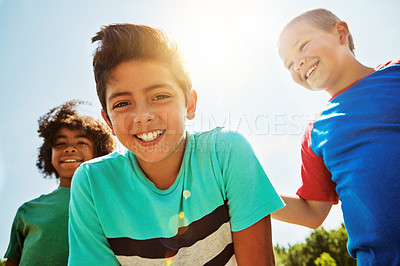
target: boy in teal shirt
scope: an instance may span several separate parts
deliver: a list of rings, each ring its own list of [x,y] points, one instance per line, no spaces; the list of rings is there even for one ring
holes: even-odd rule
[[[218,128],[207,132],[191,134],[185,132],[185,119],[194,119],[197,100],[196,92],[191,88],[191,81],[175,45],[161,31],[146,26],[127,24],[117,24],[104,27],[92,40],[100,42],[93,59],[94,70],[98,95],[103,108],[102,114],[107,123],[122,144],[129,150],[125,153],[114,153],[81,166],[75,174],[71,194],[70,217],[70,265],[94,265],[99,264],[120,265],[201,265],[208,264],[217,265],[234,264],[253,265],[272,265],[274,261],[271,237],[270,214],[284,205],[273,188],[250,146],[241,135]]]
[[[98,156],[104,155],[113,151],[115,144],[110,132],[105,124],[90,117],[78,115],[75,107],[84,102],[70,101],[51,110],[39,119],[39,136],[45,140],[39,150],[37,165],[44,175],[50,177],[54,174],[60,182],[60,186],[50,194],[44,195],[23,204],[18,210],[12,226],[10,241],[8,249],[4,257],[8,258],[5,265],[67,265],[68,255],[68,210],[70,195],[70,186],[74,171],[83,162]]]

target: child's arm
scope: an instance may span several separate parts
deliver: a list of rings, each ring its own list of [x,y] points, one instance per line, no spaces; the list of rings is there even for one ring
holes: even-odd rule
[[[271,225],[270,216],[267,216],[258,222],[251,226],[243,230],[232,233],[233,237],[234,247],[236,258],[238,265],[275,265],[274,261],[274,256],[272,243],[271,230]]]
[[[318,228],[323,222],[327,216],[333,204],[329,202],[316,201],[310,200],[306,200],[298,196],[281,196],[284,201],[286,205],[285,207],[273,213],[272,214],[272,218],[286,222],[300,225],[308,227],[314,229]]]

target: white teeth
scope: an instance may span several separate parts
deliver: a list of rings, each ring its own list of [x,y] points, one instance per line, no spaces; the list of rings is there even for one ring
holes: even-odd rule
[[[315,65],[309,69],[306,74],[306,75],[307,80],[311,74],[315,69],[317,66]]]
[[[67,163],[78,162],[80,161],[78,160],[72,159],[68,159],[61,162]]]
[[[151,141],[155,139],[163,133],[163,131],[162,130],[158,130],[156,131],[150,132],[136,135],[136,138],[137,137],[142,140],[146,142]]]

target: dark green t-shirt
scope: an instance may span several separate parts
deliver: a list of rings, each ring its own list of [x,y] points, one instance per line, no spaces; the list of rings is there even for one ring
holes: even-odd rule
[[[70,188],[64,187],[60,187],[49,194],[40,196],[40,197],[25,203],[19,208],[15,217],[12,227],[9,246],[4,257],[18,261],[20,261],[20,265],[67,265],[68,257],[68,210],[70,195]]]

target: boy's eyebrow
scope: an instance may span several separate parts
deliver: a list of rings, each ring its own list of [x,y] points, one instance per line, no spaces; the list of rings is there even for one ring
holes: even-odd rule
[[[88,140],[88,136],[83,134],[81,134],[74,137],[75,138],[87,138]]]
[[[114,93],[109,96],[108,101],[112,100],[112,99],[117,97],[120,96],[131,96],[132,94],[131,92],[127,91],[123,92],[118,92]],[[171,86],[169,85],[164,83],[161,83],[157,84],[144,88],[145,92],[148,92],[152,90],[168,86]]]
[[[112,100],[112,99],[117,97],[120,96],[128,96],[126,95],[130,96],[132,94],[129,92],[116,92],[118,93],[114,93],[109,96],[108,101]]]
[[[55,140],[63,138],[67,138],[67,136],[65,135],[57,135],[55,138]],[[87,135],[81,134],[74,137],[75,138],[88,138]]]

